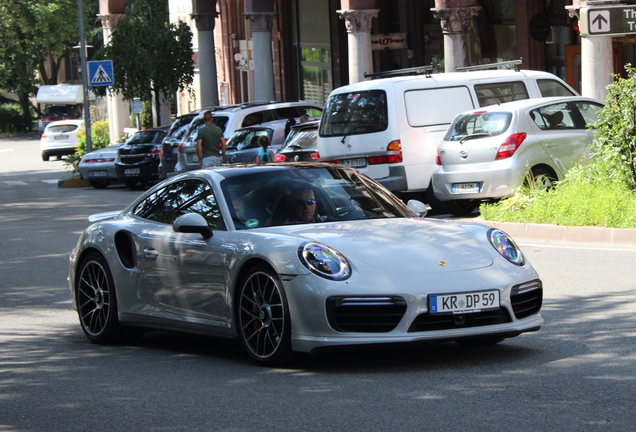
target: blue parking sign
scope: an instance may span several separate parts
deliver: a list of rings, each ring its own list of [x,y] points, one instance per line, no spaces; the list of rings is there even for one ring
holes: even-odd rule
[[[114,84],[112,60],[105,60],[103,61],[93,61],[87,62],[88,66],[88,74],[89,86],[109,86]]]

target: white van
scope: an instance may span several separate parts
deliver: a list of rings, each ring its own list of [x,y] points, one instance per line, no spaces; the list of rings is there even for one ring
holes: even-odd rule
[[[458,113],[478,107],[525,99],[552,96],[571,96],[579,94],[558,77],[546,72],[523,70],[485,70],[409,76],[399,76],[399,71],[375,74],[378,78],[338,88],[331,92],[322,114],[317,145],[319,160],[356,168],[397,194],[413,194],[427,202],[436,210],[441,210],[442,204],[435,199],[430,186],[432,174],[436,166],[437,149],[449,125]],[[403,71],[411,75],[415,70],[411,68]]]

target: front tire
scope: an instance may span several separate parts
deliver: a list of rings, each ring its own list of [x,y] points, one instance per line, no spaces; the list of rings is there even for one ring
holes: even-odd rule
[[[43,161],[49,161],[49,155],[45,153],[42,153],[41,156]]]
[[[76,282],[76,296],[78,315],[83,332],[92,343],[103,344],[113,343],[120,340],[122,333],[118,317],[115,285],[108,264],[103,256],[97,253],[92,253],[83,260]]]
[[[239,336],[244,347],[250,356],[259,363],[271,365],[276,364],[281,364],[288,360],[291,354],[291,323],[288,303],[280,280],[274,271],[266,265],[259,265],[252,268],[243,279],[237,291],[238,297],[235,302],[237,306],[237,320]]]
[[[479,204],[479,200],[452,200],[447,203],[447,208],[452,215],[457,216],[467,216],[471,214]]]

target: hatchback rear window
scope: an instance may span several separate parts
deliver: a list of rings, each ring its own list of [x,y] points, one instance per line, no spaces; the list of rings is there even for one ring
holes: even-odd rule
[[[253,148],[259,148],[261,147],[257,140],[262,136],[266,136],[271,139],[273,132],[271,129],[246,129],[236,131],[228,141],[227,144],[227,149],[238,150],[243,150]]]
[[[318,132],[317,128],[313,129],[305,130],[298,131],[293,129],[288,136],[283,147],[283,148],[300,149],[312,149],[316,148],[316,144]]]
[[[66,125],[61,125],[49,126],[46,130],[50,133],[63,133],[72,132],[76,130],[79,126],[78,125],[70,124],[64,124]]]
[[[331,96],[328,100],[321,121],[320,136],[335,136],[365,134],[383,131],[387,129],[388,125],[387,96],[383,90],[366,91],[338,94]]]
[[[449,129],[444,139],[446,141],[460,141],[466,139],[472,139],[483,138],[500,135],[508,129],[512,118],[512,114],[507,112],[490,112],[486,113],[474,113],[461,115],[457,117]]]

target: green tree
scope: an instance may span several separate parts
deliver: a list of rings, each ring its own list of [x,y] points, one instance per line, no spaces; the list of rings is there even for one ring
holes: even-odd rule
[[[173,95],[192,84],[194,72],[192,41],[192,33],[188,25],[181,21],[174,24],[169,23],[168,5],[167,0],[129,0],[126,9],[126,14],[113,29],[109,45],[99,54],[100,58],[113,60],[114,85],[110,89],[116,93],[121,93],[125,100],[139,98],[145,101],[151,101],[154,94],[158,117],[159,117],[160,95]]]
[[[57,77],[60,66],[71,53],[72,47],[79,42],[78,29],[77,0],[0,0],[0,88],[17,94],[21,110],[26,124],[31,125],[31,118],[29,97],[36,95],[38,84],[57,84]],[[94,18],[85,19],[92,42],[99,43],[97,36],[99,25],[95,17],[98,7],[98,0],[84,0],[87,4],[85,16]],[[34,106],[35,111],[39,113],[38,107]]]
[[[630,65],[625,66],[629,78],[624,79],[615,74],[615,81],[607,87],[608,93],[604,107],[599,113],[599,119],[592,127],[597,129],[594,143],[596,148],[595,158],[612,166],[611,172],[613,176],[625,179],[631,189],[636,189],[636,70]]]

